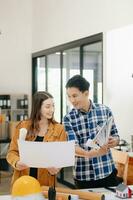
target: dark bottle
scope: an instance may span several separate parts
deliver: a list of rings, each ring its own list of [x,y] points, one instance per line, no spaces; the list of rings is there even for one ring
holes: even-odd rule
[[[48,194],[48,200],[56,200],[56,191],[54,187],[49,187]]]

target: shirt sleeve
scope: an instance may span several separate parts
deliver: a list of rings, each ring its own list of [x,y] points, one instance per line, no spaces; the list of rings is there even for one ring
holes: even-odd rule
[[[70,141],[71,140],[75,140],[75,143],[78,144],[78,141],[74,130],[73,129],[71,122],[69,118],[65,116],[63,120],[64,128],[65,126],[65,131],[67,132],[68,136],[68,140]]]
[[[19,125],[18,125],[15,130],[15,134],[14,132],[10,145],[6,158],[9,164],[14,168],[16,168],[16,163],[19,159],[20,160],[19,154],[18,145],[17,141],[19,137]]]
[[[108,117],[112,117],[112,125],[110,135],[113,137],[118,137],[119,138],[118,130],[115,123],[113,115],[111,110],[109,109]]]

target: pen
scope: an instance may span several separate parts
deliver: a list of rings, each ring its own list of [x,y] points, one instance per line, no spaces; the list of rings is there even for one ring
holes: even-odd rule
[[[88,190],[89,192],[93,192],[93,190]]]

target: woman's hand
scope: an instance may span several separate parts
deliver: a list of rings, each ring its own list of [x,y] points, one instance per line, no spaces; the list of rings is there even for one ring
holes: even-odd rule
[[[20,161],[17,161],[15,167],[18,168],[16,169],[20,171],[25,169],[29,167]]]
[[[48,172],[52,175],[56,175],[60,170],[60,168],[50,167],[52,168],[47,168]]]

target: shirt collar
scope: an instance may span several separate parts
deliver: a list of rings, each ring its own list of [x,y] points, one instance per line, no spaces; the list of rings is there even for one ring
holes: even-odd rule
[[[89,100],[90,102],[90,107],[89,111],[85,111],[80,109],[75,109],[76,114],[82,113],[86,114],[97,107],[96,106],[91,100]]]

